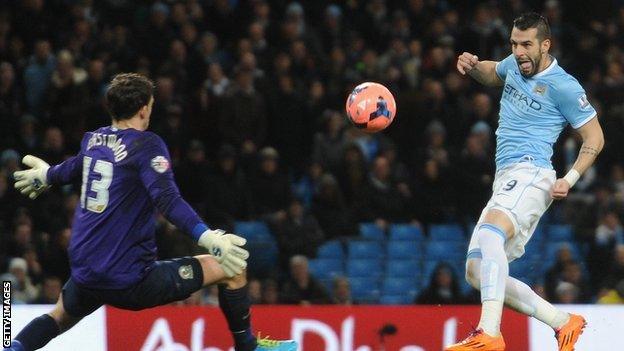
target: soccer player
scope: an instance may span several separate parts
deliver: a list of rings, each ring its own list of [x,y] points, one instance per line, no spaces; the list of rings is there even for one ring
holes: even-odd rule
[[[467,74],[480,83],[489,86],[503,86],[497,133],[496,172],[492,197],[484,209],[472,235],[467,255],[466,280],[481,293],[482,311],[478,328],[460,343],[447,347],[447,351],[479,350],[484,351],[505,350],[505,344],[500,329],[503,304],[515,310],[538,319],[554,329],[560,351],[571,351],[586,324],[583,317],[563,312],[544,300],[522,282],[509,276],[508,263],[524,254],[524,247],[531,237],[541,217],[553,200],[564,199],[577,180],[593,163],[604,144],[603,134],[595,110],[588,101],[583,89],[576,79],[564,71],[549,53],[551,45],[550,28],[545,18],[535,13],[526,13],[515,19],[510,38],[512,54],[500,62],[480,61],[476,55],[465,52],[458,57],[457,68],[461,74]],[[582,136],[583,143],[573,168],[562,178],[557,179],[550,160],[553,153],[553,145],[568,123]]]
[[[104,304],[131,310],[140,310],[184,299],[203,287],[212,284],[219,284],[219,302],[233,336],[236,351],[259,350],[297,350],[295,341],[259,340],[253,335],[250,324],[250,302],[248,298],[245,270],[249,253],[242,247],[247,240],[236,235],[209,229],[190,206],[182,199],[175,183],[167,148],[162,139],[148,130],[153,103],[153,83],[141,75],[130,73],[115,75],[106,92],[106,103],[113,124],[85,134],[78,154],[58,165],[50,167],[46,162],[31,155],[24,156],[23,162],[31,169],[15,172],[15,187],[33,200],[51,185],[68,183],[82,178],[80,204],[75,211],[71,238],[68,250],[71,268],[71,276],[64,286],[60,298],[52,311],[33,320],[17,335],[9,350],[26,351],[39,349]],[[192,237],[211,254],[160,261],[156,261],[155,228],[155,212],[156,208],[179,228]]]

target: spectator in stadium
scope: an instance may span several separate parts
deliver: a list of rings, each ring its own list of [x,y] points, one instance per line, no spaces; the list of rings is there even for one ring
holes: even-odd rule
[[[424,223],[436,223],[445,222],[453,219],[455,215],[456,201],[455,197],[456,193],[453,187],[450,177],[434,158],[425,162],[423,175],[414,181],[414,203],[413,210],[416,218],[421,218]]]
[[[281,75],[278,79],[276,88],[272,89],[270,99],[272,100],[268,105],[268,119],[269,143],[279,149],[283,165],[300,172],[309,152],[308,146],[311,142],[311,137],[309,134],[313,127],[313,119],[306,118],[305,103],[304,97],[297,88],[293,77],[288,75]]]
[[[624,280],[624,244],[620,244],[615,247],[614,253],[614,258],[610,268],[602,285],[603,288],[612,289],[619,281]]]
[[[322,116],[323,125],[322,132],[315,133],[313,144],[312,158],[317,162],[321,162],[324,168],[330,172],[335,173],[339,168],[343,151],[346,141],[344,133],[345,125],[345,119],[338,111],[332,110],[326,110]]]
[[[34,304],[55,304],[58,300],[62,288],[62,284],[61,280],[57,277],[53,276],[49,276],[44,278],[41,290],[39,295],[36,299],[31,302]]]
[[[432,273],[430,283],[420,295],[416,299],[415,303],[420,304],[429,304],[433,305],[446,304],[459,304],[463,303],[463,299],[461,293],[458,280],[455,272],[449,264],[445,263],[439,263]]]
[[[8,173],[12,175],[14,171],[19,170],[20,156],[18,152],[12,149],[5,149],[0,155],[0,167]]]
[[[433,120],[428,125],[425,131],[426,145],[419,152],[415,161],[415,164],[421,165],[430,159],[435,160],[441,168],[448,168],[451,156],[448,149],[446,139],[447,131],[445,126],[440,120]]]
[[[77,145],[81,140],[83,135],[86,130],[86,118],[88,93],[86,84],[88,76],[86,71],[80,67],[76,67],[73,55],[67,50],[63,50],[58,53],[56,68],[51,77],[51,83],[47,93],[46,104],[46,118],[54,125],[59,126],[64,132],[70,144]]]
[[[590,287],[585,278],[580,264],[580,263],[575,261],[565,265],[565,267],[560,277],[561,281],[573,284],[576,288],[576,297],[575,301],[579,303],[588,303],[591,295]]]
[[[278,284],[275,280],[271,279],[267,279],[262,282],[262,304],[267,304],[271,305],[280,303],[279,298],[280,293]]]
[[[53,126],[46,129],[42,143],[41,148],[40,154],[42,155],[42,158],[51,163],[58,163],[62,162],[66,158],[68,154],[66,149],[64,133],[59,127]]]
[[[166,106],[164,119],[160,125],[156,128],[157,132],[163,139],[167,143],[173,164],[179,164],[183,156],[184,150],[188,143],[189,135],[191,127],[186,125],[184,115],[184,109],[180,104],[172,103]]]
[[[279,162],[279,154],[273,147],[266,147],[259,151],[259,162],[257,170],[250,179],[250,185],[255,214],[262,218],[276,220],[283,220],[286,216],[286,209],[290,203],[292,196],[289,181],[281,172]]]
[[[285,218],[274,221],[271,226],[279,248],[280,265],[284,268],[288,268],[289,258],[296,255],[302,255],[311,258],[315,257],[318,247],[324,241],[324,234],[316,219],[309,213],[305,210],[300,200],[295,199],[290,202]]]
[[[262,94],[257,91],[254,86],[253,73],[247,70],[239,69],[235,73],[236,81],[224,98],[223,105],[218,117],[218,127],[222,134],[223,142],[231,144],[240,150],[244,156],[249,156],[255,153],[265,142],[267,130],[266,101]]]
[[[34,300],[38,295],[38,289],[32,282],[28,274],[28,266],[26,260],[19,257],[15,257],[10,260],[8,270],[8,274],[3,275],[3,280],[10,280],[16,283],[12,290],[12,299],[17,303],[28,303]]]
[[[16,133],[17,140],[15,145],[17,150],[24,155],[32,153],[38,150],[40,141],[39,135],[37,133],[37,125],[38,127],[37,119],[33,115],[29,114],[23,114],[19,119],[19,127]]]
[[[339,169],[336,173],[337,178],[346,200],[347,204],[358,210],[361,205],[361,200],[360,196],[367,183],[367,166],[364,154],[359,146],[353,142],[349,142],[344,148]]]
[[[575,264],[574,255],[571,248],[568,244],[563,244],[559,249],[556,254],[556,260],[553,266],[546,272],[545,279],[545,290],[548,296],[553,297],[555,296],[555,290],[560,280],[563,273],[567,266],[571,264]]]
[[[588,263],[588,267],[591,273],[592,286],[599,287],[602,282],[600,277],[602,272],[607,272],[610,268],[615,248],[617,244],[624,244],[624,230],[617,213],[610,211],[603,215],[596,230],[592,241],[590,244],[590,250],[588,256],[592,258]]]
[[[371,171],[366,188],[361,190],[365,193],[363,201],[366,207],[363,211],[363,215],[359,221],[373,221],[382,228],[386,228],[392,222],[406,222],[408,217],[405,211],[406,205],[410,199],[406,197],[400,192],[396,182],[391,177],[391,173],[390,164],[387,158],[383,156],[378,156],[374,160],[371,166]]]
[[[624,304],[624,280],[621,280],[615,287],[614,289],[606,290],[596,303],[600,304]]]
[[[576,304],[581,302],[579,299],[579,288],[575,285],[571,283],[563,281],[561,281],[556,285],[555,293],[553,301],[560,304]]]
[[[332,303],[337,305],[341,305],[348,306],[355,304],[351,295],[350,285],[349,280],[345,277],[337,277],[333,280],[332,289]]]
[[[27,108],[29,112],[38,117],[42,117],[42,110],[46,94],[56,63],[56,59],[52,53],[52,48],[49,40],[41,39],[36,42],[34,46],[33,55],[29,60],[29,64],[24,71],[24,82]],[[29,19],[29,23],[33,19]]]
[[[86,82],[87,96],[85,117],[87,130],[92,130],[96,129],[100,126],[104,125],[108,122],[106,119],[107,114],[104,105],[104,97],[107,81],[106,63],[100,59],[93,59],[89,61],[87,71],[88,77]]]
[[[18,128],[18,118],[23,111],[24,105],[21,90],[15,79],[15,71],[13,65],[8,62],[0,62],[0,122],[3,127],[0,133],[1,140],[0,147],[10,147],[14,142],[15,132]]]
[[[210,173],[210,166],[206,156],[206,152],[204,143],[196,139],[192,139],[189,143],[187,150],[186,155],[175,169],[176,178],[187,179],[179,185],[181,195],[186,199],[193,208],[197,209],[199,213],[205,213],[206,207],[206,199],[210,199],[211,202],[216,199],[208,196],[207,189],[210,185],[209,177]]]
[[[305,256],[297,255],[290,258],[290,276],[286,282],[282,285],[280,296],[280,302],[287,304],[297,304],[301,305],[320,304],[325,304],[330,302],[330,298],[325,289],[315,278],[310,275],[308,268],[308,260]]]
[[[12,190],[10,190],[8,183],[8,179],[7,172],[0,168],[0,233],[6,233],[8,224],[11,222],[14,205],[13,198],[11,195]],[[6,241],[5,235],[0,235],[0,245],[3,247],[0,249],[0,253],[5,251],[6,247]]]
[[[246,175],[239,165],[236,151],[233,146],[225,144],[218,150],[216,168],[213,174],[208,177],[208,181],[199,179],[200,182],[204,182],[207,187],[207,195],[204,199],[211,199],[206,204],[206,215],[209,222],[215,226],[227,228],[233,228],[234,220],[248,220],[253,212],[253,206],[249,190],[248,181]]]
[[[330,174],[324,174],[320,180],[318,190],[314,197],[312,205],[312,212],[319,222],[320,225],[325,234],[326,239],[330,240],[341,237],[355,236],[358,232],[358,228],[351,208],[347,206],[341,190],[334,176]]]
[[[476,133],[471,133],[466,140],[466,144],[454,166],[457,171],[458,175],[455,179],[457,189],[462,189],[458,194],[458,202],[462,204],[458,209],[466,221],[471,222],[479,217],[483,204],[487,203],[489,197],[491,192],[494,172],[494,165],[485,145]]]
[[[321,177],[324,173],[324,170],[320,162],[311,161],[306,167],[305,172],[298,177],[291,180],[292,185],[292,189],[294,196],[301,200],[305,208],[309,209],[313,198],[318,190]]]
[[[45,250],[41,250],[41,254],[37,255],[33,250],[32,264],[36,264],[35,262],[41,262],[40,266],[43,268],[45,274],[49,276],[57,276],[63,281],[69,278],[70,274],[69,259],[67,251],[71,235],[71,227],[65,227],[59,231],[56,235],[52,236],[49,243],[47,243]]]
[[[7,255],[14,257],[22,257],[28,248],[34,245],[33,231],[31,223],[20,223],[15,225],[15,230],[14,228],[12,239],[9,243],[7,250]]]

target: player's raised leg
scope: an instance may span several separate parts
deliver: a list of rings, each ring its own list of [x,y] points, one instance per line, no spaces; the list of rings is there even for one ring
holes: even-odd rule
[[[213,257],[208,255],[195,256],[200,261],[204,275],[204,287],[215,283],[219,283],[219,305],[226,319],[235,343],[235,351],[242,351],[255,350],[262,351],[266,350],[281,351],[293,351],[297,350],[297,344],[291,340],[278,340],[262,339],[258,340],[254,335],[251,325],[251,312],[250,310],[251,302],[248,296],[248,286],[245,272],[239,275],[229,278],[225,274],[221,267]]]
[[[63,303],[63,295],[61,294],[55,308],[49,313],[41,315],[33,320],[21,330],[15,338],[8,350],[13,351],[28,351],[40,349],[50,342],[55,337],[68,330],[81,320],[83,317],[73,317],[66,312]]]

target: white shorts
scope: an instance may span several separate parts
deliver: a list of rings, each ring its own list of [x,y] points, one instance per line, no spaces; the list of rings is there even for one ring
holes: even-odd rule
[[[513,223],[515,230],[514,236],[505,242],[505,252],[510,262],[522,256],[526,252],[524,248],[533,234],[541,217],[548,208],[552,202],[550,191],[556,180],[556,172],[551,169],[537,167],[529,162],[521,162],[506,167],[497,171],[493,186],[493,194],[483,211],[472,234],[468,250],[469,257],[481,257],[476,233],[486,214],[492,208],[506,213]]]

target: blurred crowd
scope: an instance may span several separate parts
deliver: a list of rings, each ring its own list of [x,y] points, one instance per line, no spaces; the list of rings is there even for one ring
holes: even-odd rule
[[[53,165],[76,153],[83,133],[111,123],[102,102],[107,83],[115,73],[133,71],[149,76],[157,84],[150,128],[167,142],[181,193],[211,226],[232,230],[234,221],[266,220],[277,239],[280,255],[279,272],[251,280],[252,299],[260,303],[351,303],[348,279],[337,278],[332,289],[323,288],[307,271],[307,260],[325,240],[357,236],[359,222],[374,222],[384,229],[391,223],[410,223],[418,227],[442,222],[471,223],[476,220],[491,191],[499,90],[485,88],[458,74],[454,68],[456,55],[467,50],[482,58],[500,60],[510,53],[508,39],[512,18],[526,10],[541,11],[551,22],[554,43],[552,52],[562,66],[582,82],[605,130],[606,146],[599,159],[565,202],[553,204],[545,220],[554,223],[572,223],[585,255],[580,261],[563,252],[542,282],[533,285],[551,299],[563,303],[624,301],[624,50],[624,4],[618,0],[594,2],[569,1],[351,0],[344,1],[230,0],[143,1],[119,0],[0,0],[0,272],[18,285],[15,302],[53,303],[69,273],[66,248],[71,235],[72,212],[79,200],[79,185],[58,186],[34,202],[14,192],[12,173],[20,168],[20,157],[34,153]],[[382,82],[396,95],[398,118],[386,132],[369,135],[349,126],[344,114],[344,100],[352,88],[364,80]],[[458,303],[472,300],[457,291],[461,274],[442,264],[417,303]],[[157,231],[162,258],[196,253],[197,247],[161,217]],[[560,175],[574,163],[580,139],[568,129],[560,138],[553,161]],[[194,295],[187,303],[216,303],[214,289]]]

